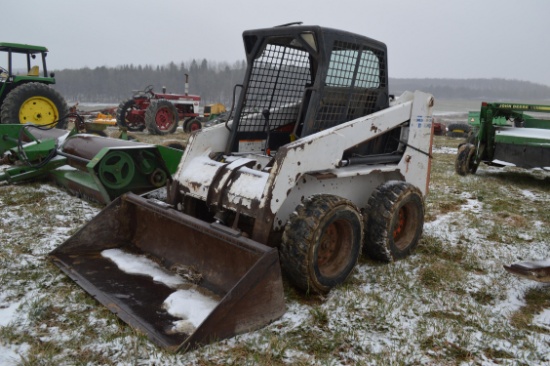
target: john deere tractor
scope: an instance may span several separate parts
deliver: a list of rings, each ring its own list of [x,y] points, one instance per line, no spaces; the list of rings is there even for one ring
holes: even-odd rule
[[[55,83],[54,73],[47,74],[46,58],[48,51],[46,47],[21,44],[0,42],[0,52],[7,54],[7,59],[0,58],[0,123],[7,124],[32,123],[36,125],[53,126],[63,129],[67,127],[68,106],[63,97],[57,91],[49,86]]]

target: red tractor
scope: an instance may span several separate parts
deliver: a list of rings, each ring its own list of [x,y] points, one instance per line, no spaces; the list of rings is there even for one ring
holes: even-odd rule
[[[183,129],[187,132],[191,132],[202,127],[201,123],[195,118],[199,116],[198,110],[200,102],[200,96],[185,94],[181,95],[175,94],[167,94],[164,89],[162,94],[154,93],[152,85],[146,87],[143,91],[136,92],[131,99],[121,102],[118,107],[116,115],[116,119],[117,125],[130,131],[142,131],[146,128],[151,134],[162,135],[174,133],[180,120],[183,120]]]

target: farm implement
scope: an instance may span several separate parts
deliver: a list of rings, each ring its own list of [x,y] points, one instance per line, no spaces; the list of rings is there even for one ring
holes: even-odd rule
[[[456,173],[460,175],[475,174],[481,162],[490,165],[500,167],[511,165],[527,169],[539,168],[546,169],[550,168],[550,121],[548,117],[542,118],[543,114],[550,114],[550,106],[515,103],[487,103],[483,102],[479,113],[471,112],[469,116],[469,123],[472,127],[472,132],[467,142],[460,144],[455,162]]]
[[[0,153],[2,163],[13,165],[0,173],[0,180],[13,184],[33,180],[49,178],[73,193],[101,203],[107,204],[123,193],[131,191],[137,193],[147,192],[164,186],[174,172],[183,152],[169,147],[145,144],[119,139],[112,139],[84,133],[79,133],[74,129],[70,131],[27,124],[1,124],[0,129]]]
[[[518,103],[489,103],[483,102],[479,112],[469,112],[468,122],[472,129],[472,134],[468,137],[468,141],[459,146],[455,163],[455,171],[460,175],[475,174],[480,163],[498,167],[515,166],[526,169],[538,168],[550,170],[550,116],[542,117],[550,113],[550,106]],[[504,265],[505,270],[512,274],[523,278],[546,283],[550,282],[550,259],[534,261],[525,261]]]
[[[388,262],[405,258],[416,248],[422,233],[424,220],[424,198],[428,191],[431,157],[433,96],[422,92],[404,93],[391,107],[389,103],[386,45],[376,40],[339,30],[294,24],[244,32],[243,37],[248,65],[237,101],[230,109],[231,119],[192,134],[172,181],[167,182],[167,199],[160,200],[130,193],[118,197],[69,239],[50,253],[50,259],[80,286],[131,326],[146,334],[153,342],[171,351],[183,351],[263,327],[285,313],[282,273],[286,275],[292,285],[306,293],[324,294],[345,282],[354,269],[362,252],[376,259]],[[140,271],[130,264],[138,262],[146,264]]]

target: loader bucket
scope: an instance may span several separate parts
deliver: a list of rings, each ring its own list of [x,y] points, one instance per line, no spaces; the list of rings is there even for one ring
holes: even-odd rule
[[[163,202],[129,193],[116,199],[69,239],[49,254],[51,261],[90,294],[132,327],[145,333],[156,344],[170,351],[183,351],[259,328],[280,317],[285,311],[283,288],[277,250],[241,236],[234,230],[215,224],[210,224],[175,210]],[[157,265],[157,275],[128,270],[125,266],[136,266],[144,260]],[[183,297],[175,316],[167,305],[178,293]],[[105,253],[115,253],[132,257],[123,264]],[[202,316],[193,315],[202,312]]]

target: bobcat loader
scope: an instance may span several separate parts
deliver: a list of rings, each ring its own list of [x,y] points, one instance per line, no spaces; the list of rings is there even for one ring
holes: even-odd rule
[[[415,248],[422,233],[424,213],[423,201],[429,187],[433,96],[421,92],[405,93],[390,107],[389,102],[386,45],[359,35],[327,28],[292,24],[273,28],[245,31],[243,37],[248,65],[243,85],[238,85],[238,102],[232,106],[228,122],[193,133],[171,183],[167,187],[167,198],[163,200],[128,194],[117,199],[74,235],[49,255],[54,263],[99,301],[132,326],[144,332],[159,345],[173,351],[182,351],[262,327],[285,313],[282,273],[295,286],[305,292],[325,293],[345,281],[354,268],[362,251],[378,260],[391,261],[405,257]]]

